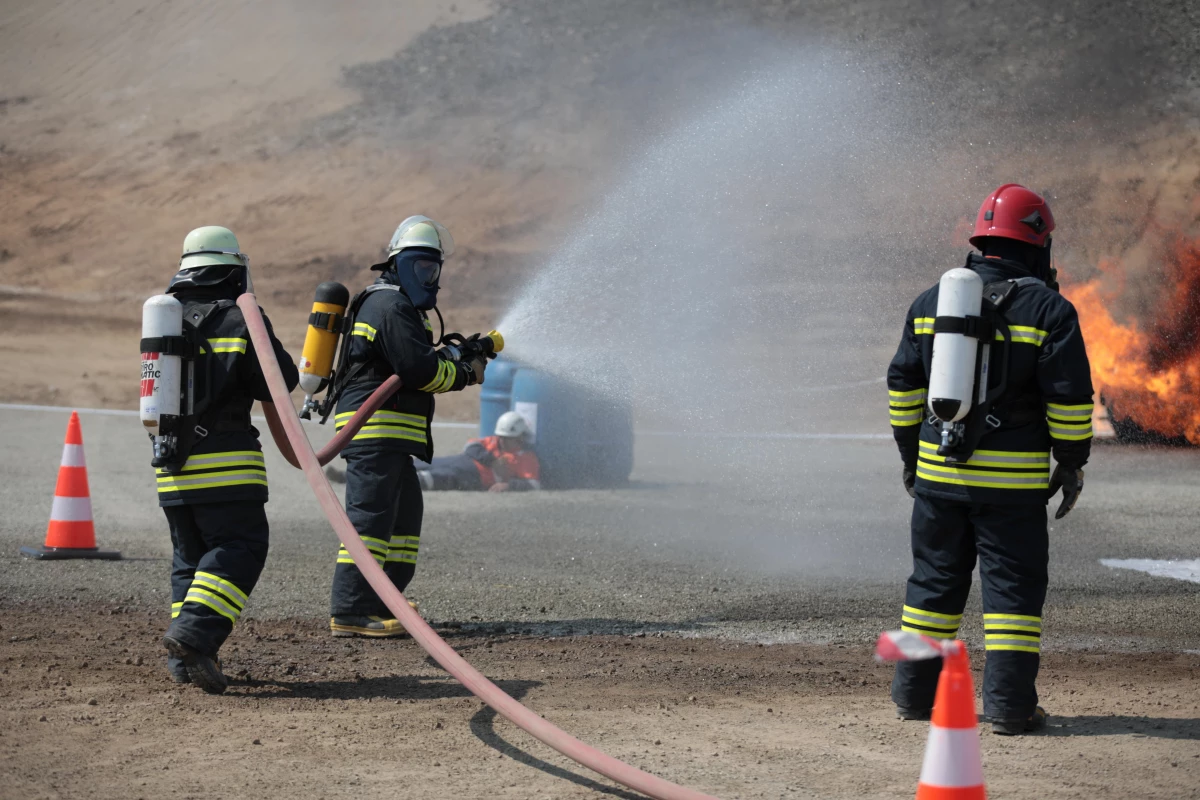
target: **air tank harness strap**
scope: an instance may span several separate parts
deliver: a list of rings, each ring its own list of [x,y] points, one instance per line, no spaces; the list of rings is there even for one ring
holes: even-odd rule
[[[968,316],[964,317],[950,316],[937,316],[934,322],[934,333],[956,333],[981,340],[986,343],[992,341],[996,332],[996,326],[993,321],[979,316]]]
[[[145,338],[140,339],[140,352],[145,353],[155,352],[168,356],[179,356],[186,359],[194,359],[196,355],[195,343],[187,337],[182,335],[157,337]]]
[[[312,312],[308,319],[308,324],[315,328],[337,334],[346,333],[345,316],[340,314],[325,312]]]

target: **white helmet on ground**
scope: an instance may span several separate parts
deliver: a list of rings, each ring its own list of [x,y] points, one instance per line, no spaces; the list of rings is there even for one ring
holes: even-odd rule
[[[510,411],[501,415],[497,421],[496,426],[493,434],[500,437],[516,437],[525,438],[529,432],[528,424],[520,414],[514,411]]]

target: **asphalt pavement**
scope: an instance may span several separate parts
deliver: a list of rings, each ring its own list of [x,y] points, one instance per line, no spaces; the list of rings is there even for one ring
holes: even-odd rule
[[[899,486],[899,466],[892,442],[885,439],[713,439],[639,435],[632,480],[626,489],[502,494],[427,492],[419,568],[410,592],[431,621],[488,631],[575,634],[594,632],[715,636],[763,642],[863,642],[896,625],[908,565],[908,499]],[[1195,614],[1197,584],[1102,566],[1100,559],[1196,559],[1200,554],[1196,507],[1200,502],[1200,450],[1149,449],[1098,443],[1079,507],[1062,522],[1052,524],[1051,586],[1046,613],[1046,649],[1175,651],[1200,649],[1200,615]],[[67,418],[65,412],[0,410],[0,604],[30,609],[76,603],[165,611],[169,606],[170,537],[155,498],[148,443],[136,417],[81,413],[98,540],[102,547],[122,550],[124,561],[40,562],[18,556],[19,545],[39,544],[44,537]],[[267,443],[272,541],[268,565],[245,613],[258,619],[307,618],[324,625],[337,541],[302,479]],[[438,427],[434,437],[440,454],[460,450],[470,430]],[[980,640],[975,591],[963,632]],[[333,432],[308,424],[312,440],[319,445]]]

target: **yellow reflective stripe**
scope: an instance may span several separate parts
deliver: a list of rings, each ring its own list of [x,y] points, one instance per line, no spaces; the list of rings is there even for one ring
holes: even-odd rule
[[[974,451],[974,455],[1019,457],[1026,458],[1049,458],[1049,451],[1011,451],[989,450],[982,449]],[[939,446],[938,444],[928,442],[921,440],[919,444],[920,449],[930,451],[935,453]]]
[[[889,408],[898,410],[901,409],[920,408],[925,405],[925,399],[924,396],[915,399],[898,401],[899,400],[891,400],[889,403]]]
[[[931,317],[923,317],[919,318],[914,318],[913,322],[914,328],[914,333],[921,335],[934,333],[934,326],[935,318]]]
[[[265,463],[262,451],[228,451],[189,456],[180,472],[214,469],[225,467],[241,466],[262,467]],[[165,475],[169,474],[165,469],[157,469],[156,475]]]
[[[432,380],[419,390],[431,393],[442,393],[450,390],[453,386],[454,381],[457,376],[457,370],[452,362],[441,360],[439,363],[437,372]]]
[[[211,348],[213,353],[220,353],[235,352],[245,354],[247,347],[247,340],[243,338],[215,338],[207,340]]]
[[[1050,434],[1052,439],[1071,441],[1075,441],[1087,439],[1093,437],[1093,429],[1090,421],[1078,424],[1057,422],[1051,419],[1048,424]]]
[[[181,478],[173,476],[162,476],[157,478],[158,492],[182,491],[240,485],[256,485],[267,486],[266,473],[262,471],[251,471],[247,472],[223,472],[186,478]]]
[[[1060,419],[1065,422],[1078,422],[1078,421],[1091,418],[1094,412],[1094,403],[1074,405],[1062,405],[1051,403],[1046,403],[1047,413],[1048,417]]]
[[[377,329],[364,322],[356,322],[353,327],[351,333],[352,336],[360,336],[365,338],[369,341],[373,342],[377,334]]]
[[[911,632],[934,638],[945,639],[954,639],[956,636],[956,632],[948,632],[934,631],[916,628],[902,624],[901,631]]]
[[[1017,343],[1025,343],[1041,346],[1049,334],[1045,331],[1029,326],[1010,325],[1009,329],[1012,342]],[[998,330],[995,334],[995,340],[1003,340],[1003,334]]]
[[[1017,620],[1040,623],[1043,619],[1037,616],[997,613],[986,613],[982,615],[985,621],[990,620]]]
[[[369,421],[388,421],[397,420],[403,422],[407,422],[417,426],[424,427],[426,420],[422,415],[410,414],[386,410],[379,410],[373,413]],[[335,421],[347,421],[356,413],[356,411],[338,413],[335,417]]]
[[[891,421],[891,425],[894,427],[909,427],[913,426],[918,425],[924,420],[921,419],[915,419],[917,420],[905,421]]]
[[[201,571],[197,571],[194,575],[193,584],[198,583],[204,584],[225,594],[231,601],[240,606],[244,606],[248,599],[248,595],[232,583],[214,574]]]
[[[386,559],[387,562],[417,564],[417,553],[406,551],[398,551],[393,553],[389,553]]]
[[[205,606],[215,611],[235,623],[240,616],[240,611],[230,605],[220,596],[204,589],[193,585],[188,591],[185,602],[194,602]]]
[[[184,605],[184,601],[180,601],[171,603],[171,618],[173,619],[179,616],[181,610],[183,605]]]
[[[947,614],[936,612],[928,611],[915,607],[904,605],[902,608],[903,613],[907,614],[918,615],[934,620],[946,622],[961,623],[964,614]]]
[[[394,438],[423,443],[427,442],[427,435],[422,432],[408,431],[394,427],[386,426],[372,426],[363,428],[354,436],[354,440],[377,438]]]
[[[376,550],[385,550],[389,547],[388,542],[377,538],[372,537],[360,536],[360,538],[369,549]]]
[[[985,643],[985,651],[1013,651],[1026,652],[1040,654],[1040,647],[1036,647],[1020,645],[1010,645]]]
[[[955,485],[985,488],[1018,489],[1047,489],[1049,485],[1049,474],[1028,472],[997,472],[986,470],[961,470],[951,467],[919,461],[917,467],[917,477],[930,481]]]
[[[894,401],[899,400],[920,399],[922,403],[927,391],[924,387],[919,389],[902,391],[893,390],[889,390],[889,398]]]
[[[918,423],[922,421],[924,417],[924,413],[922,408],[919,407],[914,409],[901,411],[893,410],[889,410],[889,419],[893,425],[910,425]]]

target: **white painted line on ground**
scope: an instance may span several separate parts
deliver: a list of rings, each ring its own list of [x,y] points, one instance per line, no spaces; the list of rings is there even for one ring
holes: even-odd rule
[[[705,432],[704,438],[729,439],[792,440],[889,440],[893,438],[891,434],[839,433],[799,433],[777,432],[715,433]],[[68,413],[74,411],[85,414],[138,417],[140,412],[131,410],[114,409],[76,408],[71,407],[0,403],[0,410],[58,412]],[[662,437],[695,437],[694,433],[683,431],[636,430],[637,436]],[[450,429],[478,429],[478,422],[433,422],[431,427]],[[266,421],[260,416],[254,416],[254,421]],[[317,424],[316,420],[307,420],[307,424]]]
[[[803,433],[773,432],[719,433],[705,432],[702,436],[706,439],[747,439],[770,440],[892,440],[894,436],[890,434],[850,433]],[[643,430],[638,429],[635,433],[639,436],[660,437],[684,437],[697,438],[695,432]]]
[[[1162,560],[1140,559],[1101,559],[1100,563],[1105,566],[1116,569],[1126,569],[1143,572],[1153,576],[1171,578],[1200,584],[1200,559],[1192,560]]]
[[[6,404],[0,403],[0,410],[25,411],[56,412],[68,413],[72,411],[76,411],[81,414],[134,417],[140,416],[140,412],[126,409],[105,409],[19,404]],[[478,423],[456,422],[433,422],[431,427],[440,428],[450,428],[473,429],[478,427]],[[265,422],[265,418],[261,416],[252,416],[253,421]],[[310,424],[320,424],[315,420],[301,420]]]

